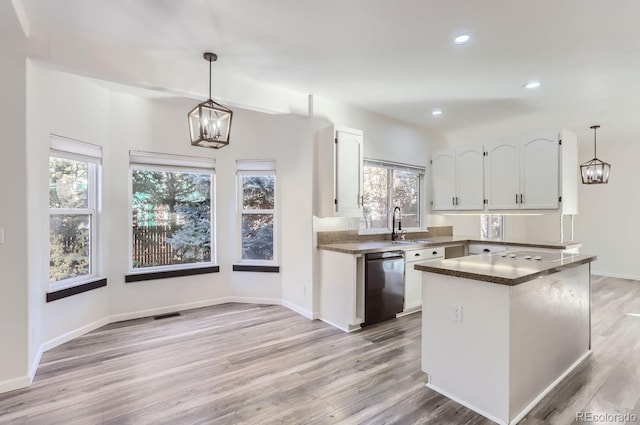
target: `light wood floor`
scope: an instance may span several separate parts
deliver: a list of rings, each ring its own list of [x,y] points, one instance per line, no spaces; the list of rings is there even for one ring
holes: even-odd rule
[[[179,317],[156,321],[144,319],[108,325],[45,353],[35,380],[30,388],[0,395],[0,424],[83,424],[359,424],[492,424],[487,420],[425,387],[425,376],[420,370],[420,313],[346,334],[318,321],[310,321],[282,307],[239,304],[227,304],[185,312]],[[640,317],[624,313],[640,313],[640,282],[593,277],[593,355],[522,421],[523,425],[572,424],[578,411],[634,412],[640,416]]]

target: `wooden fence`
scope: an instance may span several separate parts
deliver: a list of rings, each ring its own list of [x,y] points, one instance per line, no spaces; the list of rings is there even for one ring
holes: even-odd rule
[[[171,236],[171,231],[168,227],[162,226],[142,226],[133,229],[133,263],[135,268],[153,266],[170,265],[174,263],[173,260],[175,254],[170,244],[166,243],[166,238]]]

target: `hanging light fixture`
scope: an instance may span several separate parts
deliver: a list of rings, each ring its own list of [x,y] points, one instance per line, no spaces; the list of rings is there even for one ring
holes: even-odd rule
[[[583,184],[604,184],[608,183],[610,171],[610,164],[598,159],[596,155],[596,132],[600,125],[595,125],[590,127],[590,128],[594,130],[594,158],[591,160],[584,163],[580,166],[582,181]]]
[[[214,53],[207,52],[203,55],[205,60],[209,61],[209,98],[204,102],[199,104],[188,114],[191,142],[193,146],[205,147],[219,149],[229,144],[229,137],[233,112],[224,106],[217,103],[212,100],[211,91],[211,70],[212,62],[217,60],[217,55]]]

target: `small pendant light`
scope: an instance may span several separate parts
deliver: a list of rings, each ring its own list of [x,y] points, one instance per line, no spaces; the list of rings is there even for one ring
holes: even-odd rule
[[[590,127],[590,128],[594,130],[594,158],[591,160],[584,163],[580,166],[582,181],[583,184],[604,184],[608,183],[610,172],[610,164],[598,159],[596,155],[596,130],[601,126],[595,125]]]
[[[208,100],[196,106],[193,110],[188,113],[188,117],[191,141],[192,146],[205,147],[219,149],[229,144],[229,137],[233,112],[224,106],[217,103],[212,100],[211,91],[211,70],[212,62],[217,60],[217,55],[214,53],[207,52],[203,55],[205,60],[209,61],[209,96]]]

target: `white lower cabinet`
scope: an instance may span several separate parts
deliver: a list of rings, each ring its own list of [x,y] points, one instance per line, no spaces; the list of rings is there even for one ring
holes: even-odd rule
[[[404,312],[410,312],[419,310],[422,305],[422,272],[414,269],[414,265],[421,261],[432,259],[444,259],[445,247],[439,247],[437,248],[423,248],[419,249],[405,250],[405,289]]]

